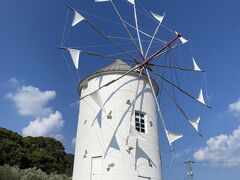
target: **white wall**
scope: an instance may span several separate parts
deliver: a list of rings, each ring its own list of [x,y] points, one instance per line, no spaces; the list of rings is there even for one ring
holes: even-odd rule
[[[151,179],[161,179],[161,168],[158,135],[157,114],[153,96],[149,85],[145,79],[141,79],[135,109],[146,113],[148,130],[148,134],[143,135],[146,139],[145,141],[140,139],[138,141],[138,145],[136,148],[136,137],[130,136],[128,145],[126,145],[126,140],[129,134],[130,121],[135,127],[134,113],[131,122],[132,107],[126,103],[128,99],[132,102],[135,97],[138,81],[138,77],[131,75],[129,75],[107,87],[100,90],[100,95],[104,103],[104,108],[106,112],[102,111],[90,96],[80,102],[80,109],[77,134],[74,167],[73,180],[145,180],[137,176],[142,176],[151,177]],[[81,96],[87,95],[97,89],[102,85],[120,76],[120,74],[110,74],[91,79],[88,83],[88,87],[82,90]],[[153,167],[150,168],[146,155],[151,159]],[[130,146],[134,147],[130,155],[126,150]],[[112,119],[107,119],[107,115],[112,111]],[[114,163],[114,167],[111,167],[109,171],[107,171],[108,165]],[[99,160],[92,158],[97,156],[103,156]],[[102,172],[94,175],[91,174],[95,172]],[[86,158],[83,157],[87,150]],[[153,127],[149,126],[152,121]]]

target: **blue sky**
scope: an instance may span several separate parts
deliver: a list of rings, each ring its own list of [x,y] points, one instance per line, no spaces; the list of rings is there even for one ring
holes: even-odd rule
[[[67,12],[66,3],[82,11],[109,19],[113,21],[118,21],[110,4],[97,4],[92,1],[73,0],[69,1],[58,0],[52,1],[43,0],[39,1],[26,0],[22,1],[14,0],[0,0],[0,7],[0,99],[0,125],[24,135],[42,135],[51,136],[61,139],[68,151],[73,153],[72,139],[75,137],[78,113],[77,99],[79,98],[74,81],[78,81],[78,77],[67,53],[65,54],[68,61],[68,65],[73,75],[73,80],[59,48],[61,41]],[[238,128],[240,124],[240,87],[238,82],[240,75],[239,47],[240,37],[239,2],[235,0],[224,1],[210,0],[196,1],[184,0],[152,0],[144,1],[137,1],[139,11],[143,11],[140,6],[139,2],[147,9],[161,14],[166,13],[164,25],[179,32],[191,41],[194,56],[198,61],[202,68],[207,70],[207,80],[208,98],[213,109],[209,110],[196,105],[192,106],[192,102],[182,99],[188,111],[194,113],[199,112],[202,116],[201,130],[203,134],[203,139],[196,136],[190,127],[181,116],[175,114],[176,110],[172,110],[172,105],[163,98],[164,109],[168,119],[176,119],[172,122],[169,120],[169,125],[186,136],[175,144],[176,152],[172,155],[162,132],[162,151],[164,171],[164,177],[168,180],[183,179],[186,171],[183,161],[189,157],[193,160],[207,162],[216,161],[223,162],[227,160],[240,162],[240,132]],[[85,46],[109,44],[101,38],[84,24],[79,25],[71,30],[64,44],[71,47],[80,46],[84,49],[109,54],[120,52],[116,49],[103,47],[89,48]],[[195,172],[195,179],[216,179],[221,180],[230,179],[237,180],[239,174],[239,164],[217,165],[201,164],[197,163],[193,165]],[[79,74],[80,79],[111,62],[98,58],[81,55]],[[127,37],[121,26],[96,19],[88,14],[83,14],[108,34]],[[120,11],[129,22],[133,23],[131,6],[122,0],[117,2]],[[148,33],[152,33],[153,29],[157,24],[141,14],[140,26],[144,27]],[[183,76],[187,87],[193,91],[199,88],[199,82],[192,77]],[[183,59],[189,57],[189,44],[177,54],[184,53],[178,56]],[[70,29],[72,15],[70,11],[67,21],[66,32]],[[164,39],[170,40],[173,36],[163,30]],[[131,50],[133,46],[124,44],[124,48]],[[45,123],[46,128],[42,128],[40,121]],[[28,99],[27,104],[24,98]],[[127,43],[122,41],[117,43]]]

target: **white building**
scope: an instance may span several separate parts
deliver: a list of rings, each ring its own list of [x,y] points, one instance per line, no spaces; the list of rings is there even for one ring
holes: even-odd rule
[[[134,71],[116,82],[81,100],[76,141],[75,157],[74,164],[73,180],[142,180],[146,179],[157,180],[162,180],[161,163],[159,144],[159,138],[156,106],[149,82],[147,77],[144,73],[139,80],[139,72]],[[128,65],[118,59],[115,63],[102,69],[87,77],[80,83],[78,90],[81,97],[93,92],[103,85],[119,77],[131,69]],[[158,85],[153,81],[155,92],[158,93]],[[137,96],[136,103],[133,102]]]

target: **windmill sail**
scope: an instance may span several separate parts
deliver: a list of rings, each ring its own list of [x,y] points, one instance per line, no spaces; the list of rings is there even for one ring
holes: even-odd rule
[[[179,38],[183,45],[184,44],[188,42],[188,40],[182,37]]]
[[[135,5],[135,0],[126,0],[133,5]]]
[[[205,105],[206,105],[203,95],[203,90],[201,89],[197,100],[201,103]]]
[[[194,127],[197,132],[199,132],[199,127],[200,119],[202,118],[198,117],[197,119],[191,121],[190,119],[189,121],[193,127]]]
[[[181,36],[180,38],[179,36],[179,40],[183,43],[181,44],[184,44],[188,42],[188,40]],[[178,36],[179,33],[175,31],[175,32]]]
[[[165,130],[167,135],[168,140],[170,145],[172,145],[173,142],[183,137],[183,135],[181,134],[175,133]]]
[[[79,63],[79,58],[81,51],[79,50],[68,48],[67,49],[69,52],[71,56],[73,62],[76,68],[77,69],[78,69]]]
[[[197,71],[202,71],[196,62],[194,58],[192,58],[193,60],[194,70]]]
[[[78,13],[78,12],[74,10],[74,17],[72,22],[72,26],[75,26],[79,23],[84,20],[84,17]]]
[[[152,16],[158,21],[161,23],[163,21],[164,17],[165,16],[162,16],[153,12],[151,12]]]

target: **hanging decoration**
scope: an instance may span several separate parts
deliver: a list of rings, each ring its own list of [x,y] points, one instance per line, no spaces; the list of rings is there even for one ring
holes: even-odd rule
[[[84,17],[78,13],[78,12],[74,10],[74,15],[72,23],[72,26],[76,26],[78,24],[85,19],[84,18]]]
[[[202,118],[198,117],[197,119],[193,120],[189,120],[189,121],[191,124],[199,134],[199,127],[200,119]]]
[[[193,60],[194,70],[197,71],[202,71],[199,67],[194,58],[192,58]]]
[[[79,59],[81,51],[79,50],[68,48],[67,49],[69,52],[71,56],[71,57],[76,69],[78,69],[79,65]]]
[[[197,100],[201,103],[205,105],[206,105],[203,94],[203,90],[201,89]]]
[[[170,132],[166,130],[167,137],[170,144],[171,146],[173,142],[183,137],[183,135],[181,134]]]
[[[161,24],[164,18],[164,16],[162,16],[156,13],[152,12],[151,11],[152,16],[158,21],[159,21]]]
[[[135,0],[126,0],[133,5],[135,5]]]

